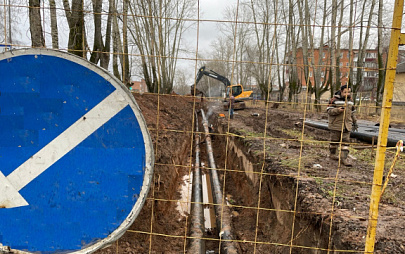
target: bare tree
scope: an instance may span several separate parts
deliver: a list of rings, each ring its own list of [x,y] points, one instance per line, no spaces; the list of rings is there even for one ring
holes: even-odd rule
[[[280,82],[279,80],[279,86],[278,101],[281,101],[280,102],[284,100],[284,93],[287,87],[286,84],[286,74],[288,69],[289,77],[293,81],[293,78],[290,74],[294,72],[295,69],[295,79],[297,78],[296,75],[296,66],[294,67],[291,62],[293,58],[291,57],[292,53],[292,50],[290,45],[292,40],[291,31],[295,29],[295,27],[292,15],[288,14],[291,13],[290,8],[294,8],[293,7],[290,3],[286,9],[282,9],[283,15],[283,20],[286,27],[285,29],[286,33],[286,40],[284,44],[284,53],[282,69],[282,78]]]
[[[6,42],[7,33],[5,28],[6,22],[0,22],[0,42]],[[0,7],[0,20],[6,20],[5,7],[4,5],[4,7]]]
[[[228,61],[232,59],[234,53],[233,46],[233,41],[226,36],[222,36],[212,42],[210,46],[212,50],[207,58],[211,58],[217,60],[222,60],[220,61],[214,61],[207,63],[201,64],[210,68],[216,72],[226,75],[229,80],[231,80],[232,66],[232,61]]]
[[[109,10],[107,20],[106,29],[104,37],[105,37],[105,41],[103,41],[102,26],[102,13],[103,0],[92,0],[94,21],[94,40],[93,49],[90,56],[90,62],[97,64],[100,60],[100,66],[107,69],[109,64],[110,56],[111,41],[112,23],[112,19],[114,11],[114,7],[113,2],[115,0],[109,0]]]
[[[227,20],[232,20],[235,22],[229,23],[220,23],[219,28],[224,37],[232,43],[231,45],[232,53],[231,57],[223,60],[232,60],[231,65],[231,72],[229,72],[229,79],[233,85],[237,83],[241,84],[246,85],[248,82],[250,74],[248,70],[251,65],[245,63],[248,47],[250,43],[250,25],[244,23],[244,21],[249,22],[252,16],[249,6],[244,4],[240,4],[233,8],[228,8],[225,10],[224,19]]]
[[[194,2],[186,0],[175,0],[171,1],[155,0],[148,1],[134,0],[129,3],[130,13],[132,18],[130,23],[131,29],[129,31],[140,55],[143,73],[149,92],[160,93],[169,93],[172,91],[178,56],[183,34],[186,28],[186,24],[185,19],[192,16],[194,9]]]
[[[123,50],[123,54],[121,64],[122,62],[122,79],[123,83],[127,85],[129,88],[130,84],[130,79],[131,75],[130,71],[128,49],[128,0],[124,0],[123,3],[123,18],[122,16],[123,22],[123,26],[122,30],[123,38],[123,46],[122,44]]]
[[[102,53],[104,47],[102,37],[102,30],[101,32],[102,27],[101,26],[102,22],[101,17],[102,5],[103,1],[101,0],[92,0],[93,9],[94,23],[94,35],[93,50],[90,57],[90,62],[97,64],[101,57],[101,53]]]
[[[183,69],[178,69],[176,72],[176,74],[174,88],[173,90],[178,94],[182,95],[186,95],[190,93],[190,83],[187,77],[187,71]]]
[[[383,14],[383,0],[379,0],[378,17],[378,46],[377,44],[378,52],[378,79],[376,93],[376,108],[377,112],[379,111],[380,107],[379,107],[382,103],[382,98],[384,90],[385,76],[386,67],[386,63],[383,62],[383,53],[384,49],[383,42],[383,24],[382,20]]]
[[[57,20],[56,9],[56,5],[55,0],[49,0],[50,11],[51,29],[52,47],[54,49],[58,49],[59,47],[59,40]]]
[[[368,0],[364,0],[361,17],[360,23],[361,21],[360,32],[359,49],[357,63],[357,76],[356,81],[352,86],[353,96],[354,100],[355,100],[357,96],[357,92],[358,92],[363,83],[364,60],[368,45],[368,41],[370,34],[371,25],[373,18],[374,13],[374,9],[376,2],[376,0],[370,0],[371,2],[368,18],[364,20],[364,16],[366,11],[367,11],[366,7],[368,2]],[[366,29],[365,33],[363,30],[364,28],[363,22],[367,22]],[[364,34],[364,41],[363,38],[363,32]]]
[[[4,0],[4,4],[0,8],[0,43],[7,44],[11,46],[16,45],[21,45],[24,43],[21,41],[23,29],[21,29],[21,20],[27,18],[27,13],[29,16],[29,12],[26,12],[25,9],[19,8],[11,8],[17,3],[13,2],[16,0]]]
[[[331,89],[333,93],[334,87],[337,89],[339,89],[341,85],[341,79],[342,73],[340,68],[340,64],[342,56],[341,51],[341,40],[342,34],[346,31],[342,31],[343,24],[344,10],[344,0],[341,0],[340,3],[340,15],[338,25],[337,41],[336,63],[336,77],[335,86],[333,86],[332,84]]]
[[[210,45],[210,47],[212,50],[207,53],[198,55],[198,58],[203,59],[213,59],[214,61],[206,60],[208,61],[200,61],[198,67],[205,66],[207,70],[211,70],[227,78],[233,82],[237,78],[231,79],[232,71],[232,61],[228,61],[233,58],[234,54],[233,44],[233,40],[229,40],[228,36],[225,35],[214,40]],[[223,83],[217,80],[210,78],[204,75],[199,82],[197,86],[198,90],[209,96],[221,96],[221,92],[225,92],[225,87]]]
[[[45,47],[45,40],[43,35],[43,31],[41,21],[42,21],[41,17],[40,8],[40,0],[29,0],[29,13],[30,27],[31,39],[32,47]]]
[[[121,39],[120,35],[120,31],[118,23],[118,12],[116,7],[115,0],[112,0],[112,4],[113,14],[113,26],[112,30],[113,44],[113,64],[112,62],[113,68],[113,72],[115,77],[121,80],[121,76],[119,68],[118,58],[120,57],[122,63],[122,51],[123,53]]]
[[[272,64],[275,52],[274,50],[275,36],[275,30],[271,28],[271,23],[274,16],[274,6],[272,6],[273,1],[268,0],[255,2],[251,0],[250,3],[254,24],[253,30],[256,42],[253,47],[255,54],[249,56],[249,59],[259,63],[252,66],[252,75],[267,100],[269,94],[272,90],[271,77],[271,72]],[[248,51],[252,53],[252,50]]]
[[[336,56],[336,33],[337,13],[337,0],[332,0],[332,12],[331,25],[330,52],[330,56],[331,62],[330,60],[331,72],[331,79],[334,84],[336,80],[336,74],[338,66],[337,67]]]
[[[315,96],[314,104],[316,105],[316,108],[319,112],[321,109],[320,100],[323,93],[324,93],[329,89],[330,85],[330,79],[326,79],[326,77],[331,77],[330,72],[331,67],[325,66],[324,59],[323,55],[326,53],[324,44],[325,35],[326,23],[328,17],[327,8],[328,10],[327,0],[324,0],[322,14],[322,24],[320,34],[320,41],[318,49],[318,58],[316,63],[315,60],[315,49],[316,47],[314,41],[314,32],[309,31],[310,43],[310,48],[311,52],[310,57],[310,65],[314,75],[314,84],[310,84],[311,93],[313,92]],[[331,49],[333,47],[328,47],[329,51],[329,55],[331,55]],[[333,63],[333,59],[331,62]]]
[[[308,55],[309,33],[311,33],[310,12],[307,0],[304,0],[304,5],[303,7],[301,1],[297,1],[298,5],[298,11],[300,20],[300,24],[302,27],[302,35],[301,40],[302,44],[303,64],[303,71],[300,72],[305,74],[304,75],[303,80],[304,78],[309,94],[313,93],[312,92],[312,84],[309,78],[309,66]]]
[[[68,51],[73,54],[86,58],[86,54],[85,47],[86,43],[85,32],[84,16],[83,5],[83,0],[72,0],[72,8],[70,7],[69,0],[63,0],[64,10],[65,8],[65,13],[69,27]]]
[[[354,13],[354,0],[350,0],[350,4],[349,25],[349,77],[348,84],[351,88],[352,87],[353,81],[354,76],[353,69],[354,64],[352,63],[354,62],[353,55],[354,57],[353,50],[353,42],[354,44],[353,32],[355,20]]]
[[[299,39],[295,36],[300,34],[302,30],[300,26],[298,26],[298,32],[295,23],[295,18],[294,20],[295,15],[294,4],[292,0],[289,0],[289,18],[288,37],[287,35],[289,48],[288,52],[292,52],[288,54],[289,74],[289,92],[288,101],[291,102],[296,94],[300,93],[302,88],[302,83],[298,76],[297,64],[296,55],[297,57],[298,40]]]

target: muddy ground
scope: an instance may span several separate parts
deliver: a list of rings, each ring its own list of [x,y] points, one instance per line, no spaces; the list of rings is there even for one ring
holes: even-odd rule
[[[328,132],[303,125],[303,119],[322,119],[326,117],[324,113],[316,114],[280,107],[276,109],[262,105],[250,105],[246,110],[238,111],[233,120],[228,119],[219,102],[195,103],[192,97],[144,95],[135,94],[136,99],[146,120],[154,145],[156,162],[153,181],[148,198],[141,212],[129,230],[116,243],[95,253],[187,253],[187,237],[190,223],[187,214],[183,215],[177,210],[183,176],[190,174],[193,161],[193,134],[194,112],[202,106],[210,117],[210,121],[214,126],[213,141],[217,166],[224,189],[224,195],[232,211],[232,230],[241,253],[291,253],[323,253],[327,253],[328,249],[342,252],[363,253],[368,220],[369,201],[374,165],[374,152],[368,146],[355,140],[351,153],[355,165],[350,169],[328,158]],[[405,238],[403,233],[405,226],[405,188],[403,178],[405,171],[404,162],[401,158],[394,170],[396,177],[392,178],[381,202],[377,232],[376,253],[405,253]],[[217,253],[220,245],[217,229],[207,232],[207,250]],[[394,154],[394,150],[388,150],[386,168],[390,167]],[[399,124],[396,128],[405,127]]]

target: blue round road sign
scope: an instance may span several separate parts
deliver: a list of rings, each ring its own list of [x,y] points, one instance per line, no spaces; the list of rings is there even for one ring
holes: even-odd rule
[[[133,97],[123,85],[106,71],[80,58],[67,53],[44,49],[28,49],[7,52],[0,55],[0,240],[0,244],[20,251],[46,253],[90,253],[119,238],[133,222],[144,204],[150,185],[154,161],[152,144],[144,119]]]

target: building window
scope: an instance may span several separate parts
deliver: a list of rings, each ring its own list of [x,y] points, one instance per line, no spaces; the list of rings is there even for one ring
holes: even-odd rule
[[[377,73],[373,72],[367,72],[367,77],[375,77],[376,75],[375,74]]]
[[[323,59],[324,58],[326,57],[326,53],[324,51],[322,54]]]
[[[341,61],[339,65],[341,67],[343,67],[343,63]]]
[[[309,77],[312,77],[312,71],[309,72]]]
[[[349,62],[347,62],[346,65],[347,68],[349,66]]]
[[[366,58],[376,58],[376,53],[366,53]]]

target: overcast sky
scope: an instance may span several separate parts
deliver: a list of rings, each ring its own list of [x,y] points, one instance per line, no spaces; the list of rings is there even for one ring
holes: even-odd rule
[[[208,50],[211,42],[220,37],[220,32],[218,28],[218,20],[224,20],[224,12],[226,8],[237,4],[237,0],[199,0],[200,16],[200,20],[212,20],[209,22],[200,22],[199,27],[199,51],[203,50]],[[196,42],[197,34],[195,30],[188,33],[188,39],[193,39],[194,43]],[[189,38],[193,36],[195,38]]]
[[[200,21],[198,30],[199,32],[197,37],[197,22],[194,21],[192,27],[186,31],[184,35],[186,48],[193,53],[192,55],[188,54],[186,58],[195,58],[195,54],[197,45],[197,39],[198,37],[198,50],[199,54],[207,58],[211,58],[208,52],[212,51],[211,46],[212,42],[221,37],[221,33],[218,27],[219,23],[218,21],[224,21],[225,10],[229,7],[236,6],[237,4],[237,0],[199,0],[199,19],[205,21]],[[194,81],[195,69],[202,66],[196,66],[195,60],[190,60],[186,61],[182,60],[178,60],[178,67],[188,73],[190,85]],[[193,18],[198,19],[197,15]]]

